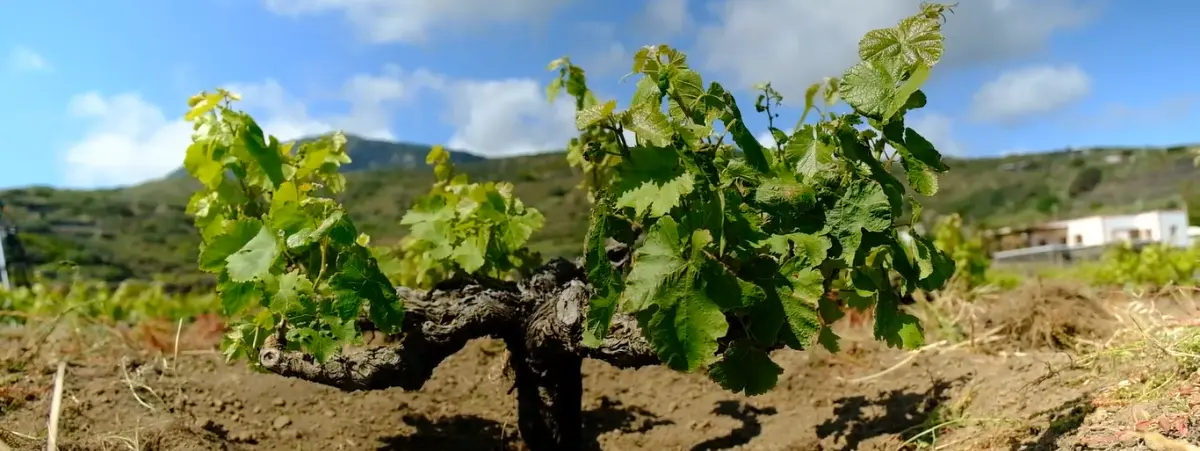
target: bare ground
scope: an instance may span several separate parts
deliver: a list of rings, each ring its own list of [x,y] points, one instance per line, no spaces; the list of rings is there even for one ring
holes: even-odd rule
[[[967,450],[1145,449],[1179,451],[1184,441],[1200,443],[1200,381],[1193,366],[1200,358],[1171,340],[1193,329],[1163,325],[1197,317],[1191,299],[1157,297],[1157,311],[1173,313],[1175,320],[1157,315],[1148,300],[1110,293],[1100,295],[1073,287],[1032,285],[1019,291],[980,299],[971,304],[949,302],[921,311],[930,326],[930,346],[919,352],[893,351],[873,342],[867,329],[845,329],[842,352],[834,356],[823,350],[779,351],[774,358],[785,370],[776,390],[758,397],[732,395],[700,375],[681,374],[662,368],[617,370],[597,362],[585,362],[586,433],[603,450],[861,450],[926,449]],[[423,390],[346,393],[322,386],[249,371],[243,363],[226,364],[213,345],[218,329],[204,321],[186,327],[178,341],[174,324],[109,330],[106,337],[71,326],[43,338],[36,328],[14,329],[0,341],[0,356],[9,355],[0,374],[0,449],[44,449],[56,361],[68,359],[58,442],[63,450],[522,450],[515,424],[515,402],[503,370],[505,352],[501,343],[480,339],[443,363]]]

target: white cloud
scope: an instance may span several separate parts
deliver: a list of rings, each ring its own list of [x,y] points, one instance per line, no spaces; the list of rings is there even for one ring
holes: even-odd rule
[[[68,108],[70,116],[87,122],[85,135],[68,146],[63,156],[68,184],[75,186],[106,186],[132,184],[166,175],[180,166],[186,148],[191,142],[191,125],[180,118],[166,116],[160,108],[144,100],[136,93],[124,93],[106,97],[96,91],[73,97]],[[346,80],[336,98],[348,106],[348,113],[313,116],[304,100],[290,93],[277,81],[270,79],[255,83],[229,83],[226,88],[242,95],[243,100],[235,106],[253,114],[265,132],[285,141],[337,130],[377,139],[395,139],[389,128],[396,107],[410,100],[417,90],[440,86],[441,79],[423,69],[409,74],[389,65],[379,74],[360,74]]]
[[[68,147],[62,158],[65,164],[67,183],[72,186],[88,187],[130,184],[161,176],[180,166],[185,149],[190,142],[192,130],[190,124],[166,117],[159,108],[145,101],[137,93],[124,93],[107,97],[94,91],[73,97],[67,109],[71,116],[88,122],[85,135]]]
[[[743,88],[759,82],[770,81],[788,99],[799,99],[806,87],[826,76],[839,76],[857,60],[857,45],[862,35],[871,29],[894,26],[897,21],[918,11],[919,0],[853,0],[831,1],[759,0],[716,0],[711,7],[717,21],[698,28],[696,57],[712,70],[718,70],[733,77],[731,88]],[[1080,25],[1092,16],[1092,9],[1075,0],[977,0],[960,3],[948,17],[946,28],[946,54],[942,63],[947,66],[960,66],[985,61],[1004,60],[1028,55],[1042,50],[1051,33]]]
[[[335,130],[377,139],[397,139],[389,126],[400,107],[411,103],[419,92],[440,94],[446,107],[444,119],[454,130],[447,144],[451,148],[468,150],[489,156],[505,156],[561,149],[575,133],[573,101],[564,96],[552,104],[547,101],[542,83],[533,79],[516,79],[480,81],[447,79],[425,70],[406,72],[389,65],[377,74],[359,74],[348,79],[337,92],[336,99],[349,107],[342,114],[312,114],[305,99],[288,92],[279,82],[272,79],[254,83],[231,83],[224,86],[244,98],[236,105],[255,116],[265,132],[285,141]],[[167,115],[134,92],[108,96],[91,92],[74,97],[69,106],[71,116],[86,121],[86,133],[68,147],[63,157],[69,185],[85,187],[125,185],[163,176],[179,167],[192,133],[190,124]]]
[[[621,30],[615,23],[594,21],[584,21],[574,24],[565,40],[568,44],[564,49],[574,62],[585,70],[590,77],[606,77],[614,75],[624,75],[631,71],[633,50],[623,43],[619,34]]]
[[[12,49],[9,56],[9,65],[11,71],[18,72],[39,72],[52,70],[51,66],[43,56],[30,48],[19,46]]]
[[[446,119],[456,129],[446,146],[451,148],[467,150],[491,157],[523,154],[560,149],[576,134],[573,101],[562,95],[552,104],[548,103],[542,83],[531,79],[508,79],[487,81],[457,81],[444,86],[448,109]]]
[[[547,18],[557,8],[565,4],[570,0],[264,0],[267,9],[277,14],[293,16],[328,13],[341,13],[366,40],[377,43],[392,42],[405,42],[414,43],[426,41],[435,30],[451,30],[491,22],[512,22],[541,20]]]
[[[762,145],[766,147],[773,147],[776,145],[776,141],[772,133],[768,129],[756,135],[756,140]]]
[[[1176,92],[1169,96],[1157,99],[1135,99],[1131,101],[1114,102],[1082,114],[1060,117],[1057,122],[1062,126],[1077,129],[1111,129],[1123,127],[1134,127],[1143,128],[1149,125],[1158,125],[1171,123],[1182,117],[1190,116],[1200,110],[1200,95],[1194,92]]]
[[[680,33],[692,25],[695,19],[691,14],[688,0],[648,0],[641,14],[639,14],[640,28],[649,35],[657,37],[665,37]]]
[[[966,148],[955,136],[953,130],[953,121],[950,117],[937,113],[925,112],[906,119],[906,125],[915,130],[933,144],[936,149],[944,155],[955,156],[965,156]]]
[[[318,119],[310,116],[306,103],[290,94],[277,80],[269,79],[262,82],[252,83],[230,83],[223,88],[240,95],[243,100],[236,104],[236,108],[243,109],[253,115],[265,132],[283,141],[329,132],[335,128],[330,119],[326,118]]]
[[[304,100],[289,93],[273,78],[257,83],[239,83],[225,86],[232,91],[242,94],[243,100],[239,105],[257,117],[263,117],[263,128],[283,140],[288,140],[338,130],[372,139],[393,140],[397,138],[390,128],[396,108],[408,104],[422,90],[438,87],[443,83],[439,76],[422,69],[409,73],[394,65],[386,65],[379,74],[356,74],[344,82],[334,99],[349,106],[347,113],[324,115],[319,118],[312,117]]]
[[[1087,96],[1091,89],[1091,78],[1078,67],[1073,65],[1063,66],[1035,66],[1012,70],[1002,74],[995,79],[984,84],[974,95],[971,108],[973,116],[978,119],[999,122],[1011,122],[1030,115],[1046,113],[1071,105]]]
[[[439,87],[443,82],[440,77],[423,69],[407,72],[394,65],[387,65],[377,74],[359,73],[344,82],[334,99],[349,106],[344,114],[328,114],[315,117],[310,114],[305,100],[290,93],[273,78],[257,83],[237,83],[226,86],[231,91],[242,94],[244,100],[238,105],[261,119],[264,130],[284,141],[338,130],[372,139],[393,140],[397,138],[390,128],[397,107],[410,104],[416,95],[423,90]]]

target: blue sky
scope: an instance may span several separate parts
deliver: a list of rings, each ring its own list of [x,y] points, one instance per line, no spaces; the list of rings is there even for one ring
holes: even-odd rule
[[[663,0],[599,2],[572,0],[162,0],[36,1],[0,5],[0,96],[10,105],[0,125],[0,188],[33,185],[86,188],[126,185],[158,177],[178,166],[190,132],[181,119],[189,94],[219,86],[231,87],[245,96],[243,104],[270,132],[286,139],[336,129],[381,138],[447,145],[494,157],[560,148],[572,132],[570,106],[546,102],[542,90],[553,75],[544,69],[548,61],[566,54],[589,70],[594,88],[609,96],[626,96],[630,83],[618,84],[636,47],[651,43],[670,43],[689,53],[693,66],[753,101],[748,86],[769,79],[788,97],[798,100],[804,87],[826,75],[837,75],[853,61],[856,41],[867,30],[888,25],[916,10],[917,0]],[[909,120],[949,154],[982,156],[1096,145],[1164,145],[1196,141],[1197,103],[1195,46],[1200,5],[1183,2],[1134,2],[1067,0],[969,0],[949,17],[947,54],[927,89],[932,103]]]

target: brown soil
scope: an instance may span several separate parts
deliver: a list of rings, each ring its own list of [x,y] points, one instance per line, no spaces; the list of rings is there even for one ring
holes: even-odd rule
[[[1196,440],[1200,395],[1194,378],[1176,377],[1158,401],[1104,404],[1131,371],[1082,364],[1070,349],[1078,340],[1104,342],[1119,326],[1116,314],[1129,300],[1043,287],[1011,293],[987,302],[992,312],[976,312],[978,330],[999,330],[1002,336],[979,337],[979,345],[944,343],[915,355],[877,345],[865,329],[845,330],[842,353],[781,351],[774,356],[785,371],[776,390],[758,397],[732,395],[700,375],[681,374],[660,367],[620,371],[597,362],[585,362],[586,430],[602,450],[893,450],[912,437],[911,448],[930,443],[929,449],[968,450],[1003,449],[1150,449],[1135,431],[1146,430]],[[457,450],[523,449],[515,427],[515,402],[501,366],[506,354],[500,343],[481,339],[443,363],[423,390],[346,393],[322,386],[249,371],[243,363],[225,364],[221,354],[211,351],[211,325],[200,324],[185,332],[181,353],[135,350],[128,342],[174,343],[173,328],[140,328],[109,342],[91,339],[90,348],[70,349],[71,336],[55,337],[24,372],[0,373],[0,449],[43,449],[57,355],[60,351],[72,356],[66,372],[59,443],[62,450]],[[0,339],[0,354],[18,355],[19,344],[34,334]],[[950,423],[920,437],[913,437],[945,421]]]

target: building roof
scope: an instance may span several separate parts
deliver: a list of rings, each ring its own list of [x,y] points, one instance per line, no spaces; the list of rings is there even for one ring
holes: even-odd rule
[[[1097,218],[1101,218],[1105,219],[1127,217],[1133,217],[1152,214],[1175,213],[1182,213],[1186,214],[1186,210],[1180,209],[1162,209],[1160,210],[1152,210],[1135,213],[1123,214],[1097,215],[1093,215],[1051,222],[1045,224],[1059,224],[1064,228],[1068,223],[1072,222]]]
[[[1150,210],[1137,213],[1123,214],[1099,215],[1092,215],[1074,218],[1052,221],[1030,226],[1020,227],[1003,227],[990,230],[989,232],[994,235],[1006,235],[1029,232],[1061,230],[1067,228],[1070,223],[1098,218],[1109,218],[1132,217],[1149,214],[1176,213],[1186,213],[1185,209],[1163,209],[1159,210]]]

